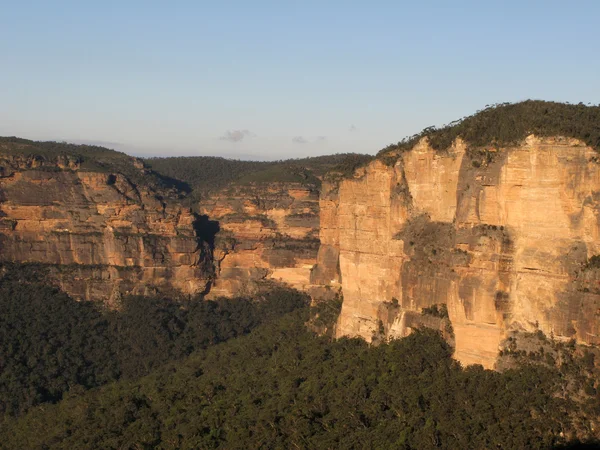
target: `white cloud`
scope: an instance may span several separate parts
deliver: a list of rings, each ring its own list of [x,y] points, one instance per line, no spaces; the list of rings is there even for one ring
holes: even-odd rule
[[[304,144],[308,143],[308,140],[301,136],[296,136],[292,138],[292,142],[299,144]]]
[[[239,142],[248,137],[254,136],[254,134],[248,130],[227,130],[224,135],[220,137],[220,140],[224,140],[232,142]]]

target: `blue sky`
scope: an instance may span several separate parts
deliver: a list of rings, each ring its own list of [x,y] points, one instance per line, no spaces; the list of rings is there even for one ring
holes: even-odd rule
[[[100,143],[138,155],[218,155],[247,158],[270,159],[353,151],[370,153],[430,125],[440,125],[472,113],[488,104],[530,98],[600,104],[600,38],[598,34],[599,1],[352,1],[248,1],[54,1],[0,0],[0,135],[15,135],[28,138]]]

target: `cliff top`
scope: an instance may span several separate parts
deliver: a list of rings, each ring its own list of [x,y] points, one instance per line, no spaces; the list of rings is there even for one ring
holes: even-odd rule
[[[29,160],[31,168],[42,170],[77,170],[93,172],[107,172],[123,175],[136,185],[144,186],[164,194],[178,194],[191,191],[186,184],[158,173],[145,165],[141,159],[132,157],[120,152],[99,146],[70,144],[65,142],[45,141],[36,141],[15,137],[0,137],[0,157],[4,157],[5,160],[15,158],[15,165],[26,164]]]
[[[383,149],[377,155],[378,159],[399,151],[409,150],[425,136],[434,150],[443,151],[449,148],[459,136],[471,149],[492,146],[498,148],[516,145],[531,134],[541,137],[561,136],[578,139],[600,152],[600,106],[587,106],[582,103],[572,104],[534,100],[527,100],[519,103],[505,103],[490,105],[470,116],[465,117],[439,128],[434,126],[426,128],[419,133],[404,139]]]
[[[146,186],[163,194],[179,194],[192,192],[201,193],[222,188],[229,185],[245,185],[257,183],[297,183],[310,186],[318,186],[322,177],[329,172],[346,172],[373,159],[372,155],[346,153],[296,159],[273,161],[245,161],[213,157],[183,157],[135,158],[114,150],[99,146],[70,144],[65,142],[43,141],[36,141],[15,137],[0,137],[0,157],[9,158],[14,157],[21,162],[12,161],[16,165],[41,170],[79,170],[83,171],[121,173],[136,185]]]

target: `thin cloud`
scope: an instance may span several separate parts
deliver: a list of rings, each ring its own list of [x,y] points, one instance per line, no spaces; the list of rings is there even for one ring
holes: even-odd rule
[[[353,124],[351,126],[350,124],[349,130],[350,132],[354,132],[357,131],[357,127]]]
[[[296,136],[292,138],[292,142],[299,144],[307,144],[308,142],[308,140],[301,136]]]
[[[327,137],[325,136],[319,136],[316,138],[316,142],[323,142],[327,140]]]
[[[248,130],[227,130],[224,135],[219,138],[220,140],[224,140],[232,142],[239,142],[248,137],[254,136],[254,133]]]

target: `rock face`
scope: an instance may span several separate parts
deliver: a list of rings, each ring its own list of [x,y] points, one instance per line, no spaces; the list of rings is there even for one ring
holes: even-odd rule
[[[0,155],[0,260],[6,262],[21,262],[38,263],[48,268],[53,279],[67,292],[80,299],[93,300],[114,300],[120,293],[150,293],[156,290],[174,289],[189,295],[204,291],[211,276],[211,256],[208,244],[197,237],[196,219],[189,209],[182,208],[176,201],[167,201],[161,193],[140,184],[136,185],[120,173],[92,171],[82,168],[80,159],[67,156],[50,157],[6,155]],[[140,176],[145,176],[142,162],[131,159],[132,170],[140,170]]]
[[[468,152],[464,143],[458,139],[446,152],[436,153],[424,138],[412,150],[399,154],[391,167],[378,159],[340,183],[324,183],[321,196],[321,247],[313,281],[342,286],[344,301],[337,327],[337,335],[361,336],[369,340],[383,336],[403,336],[422,323],[443,329],[446,325],[420,314],[421,310],[436,304],[446,304],[454,332],[457,358],[465,364],[477,363],[493,368],[500,342],[509,330],[541,330],[548,335],[566,339],[575,338],[582,343],[600,344],[600,271],[590,258],[600,253],[600,165],[594,150],[573,139],[529,137],[521,145],[496,151],[486,150],[487,158],[483,162]]]
[[[233,185],[203,200],[199,206],[201,214],[218,229],[214,242],[214,252],[216,275],[209,297],[238,295],[256,292],[262,284],[270,282],[281,282],[302,290],[310,289],[310,272],[315,263],[319,244],[318,234],[319,218],[319,186],[287,182],[274,182],[266,184]]]

